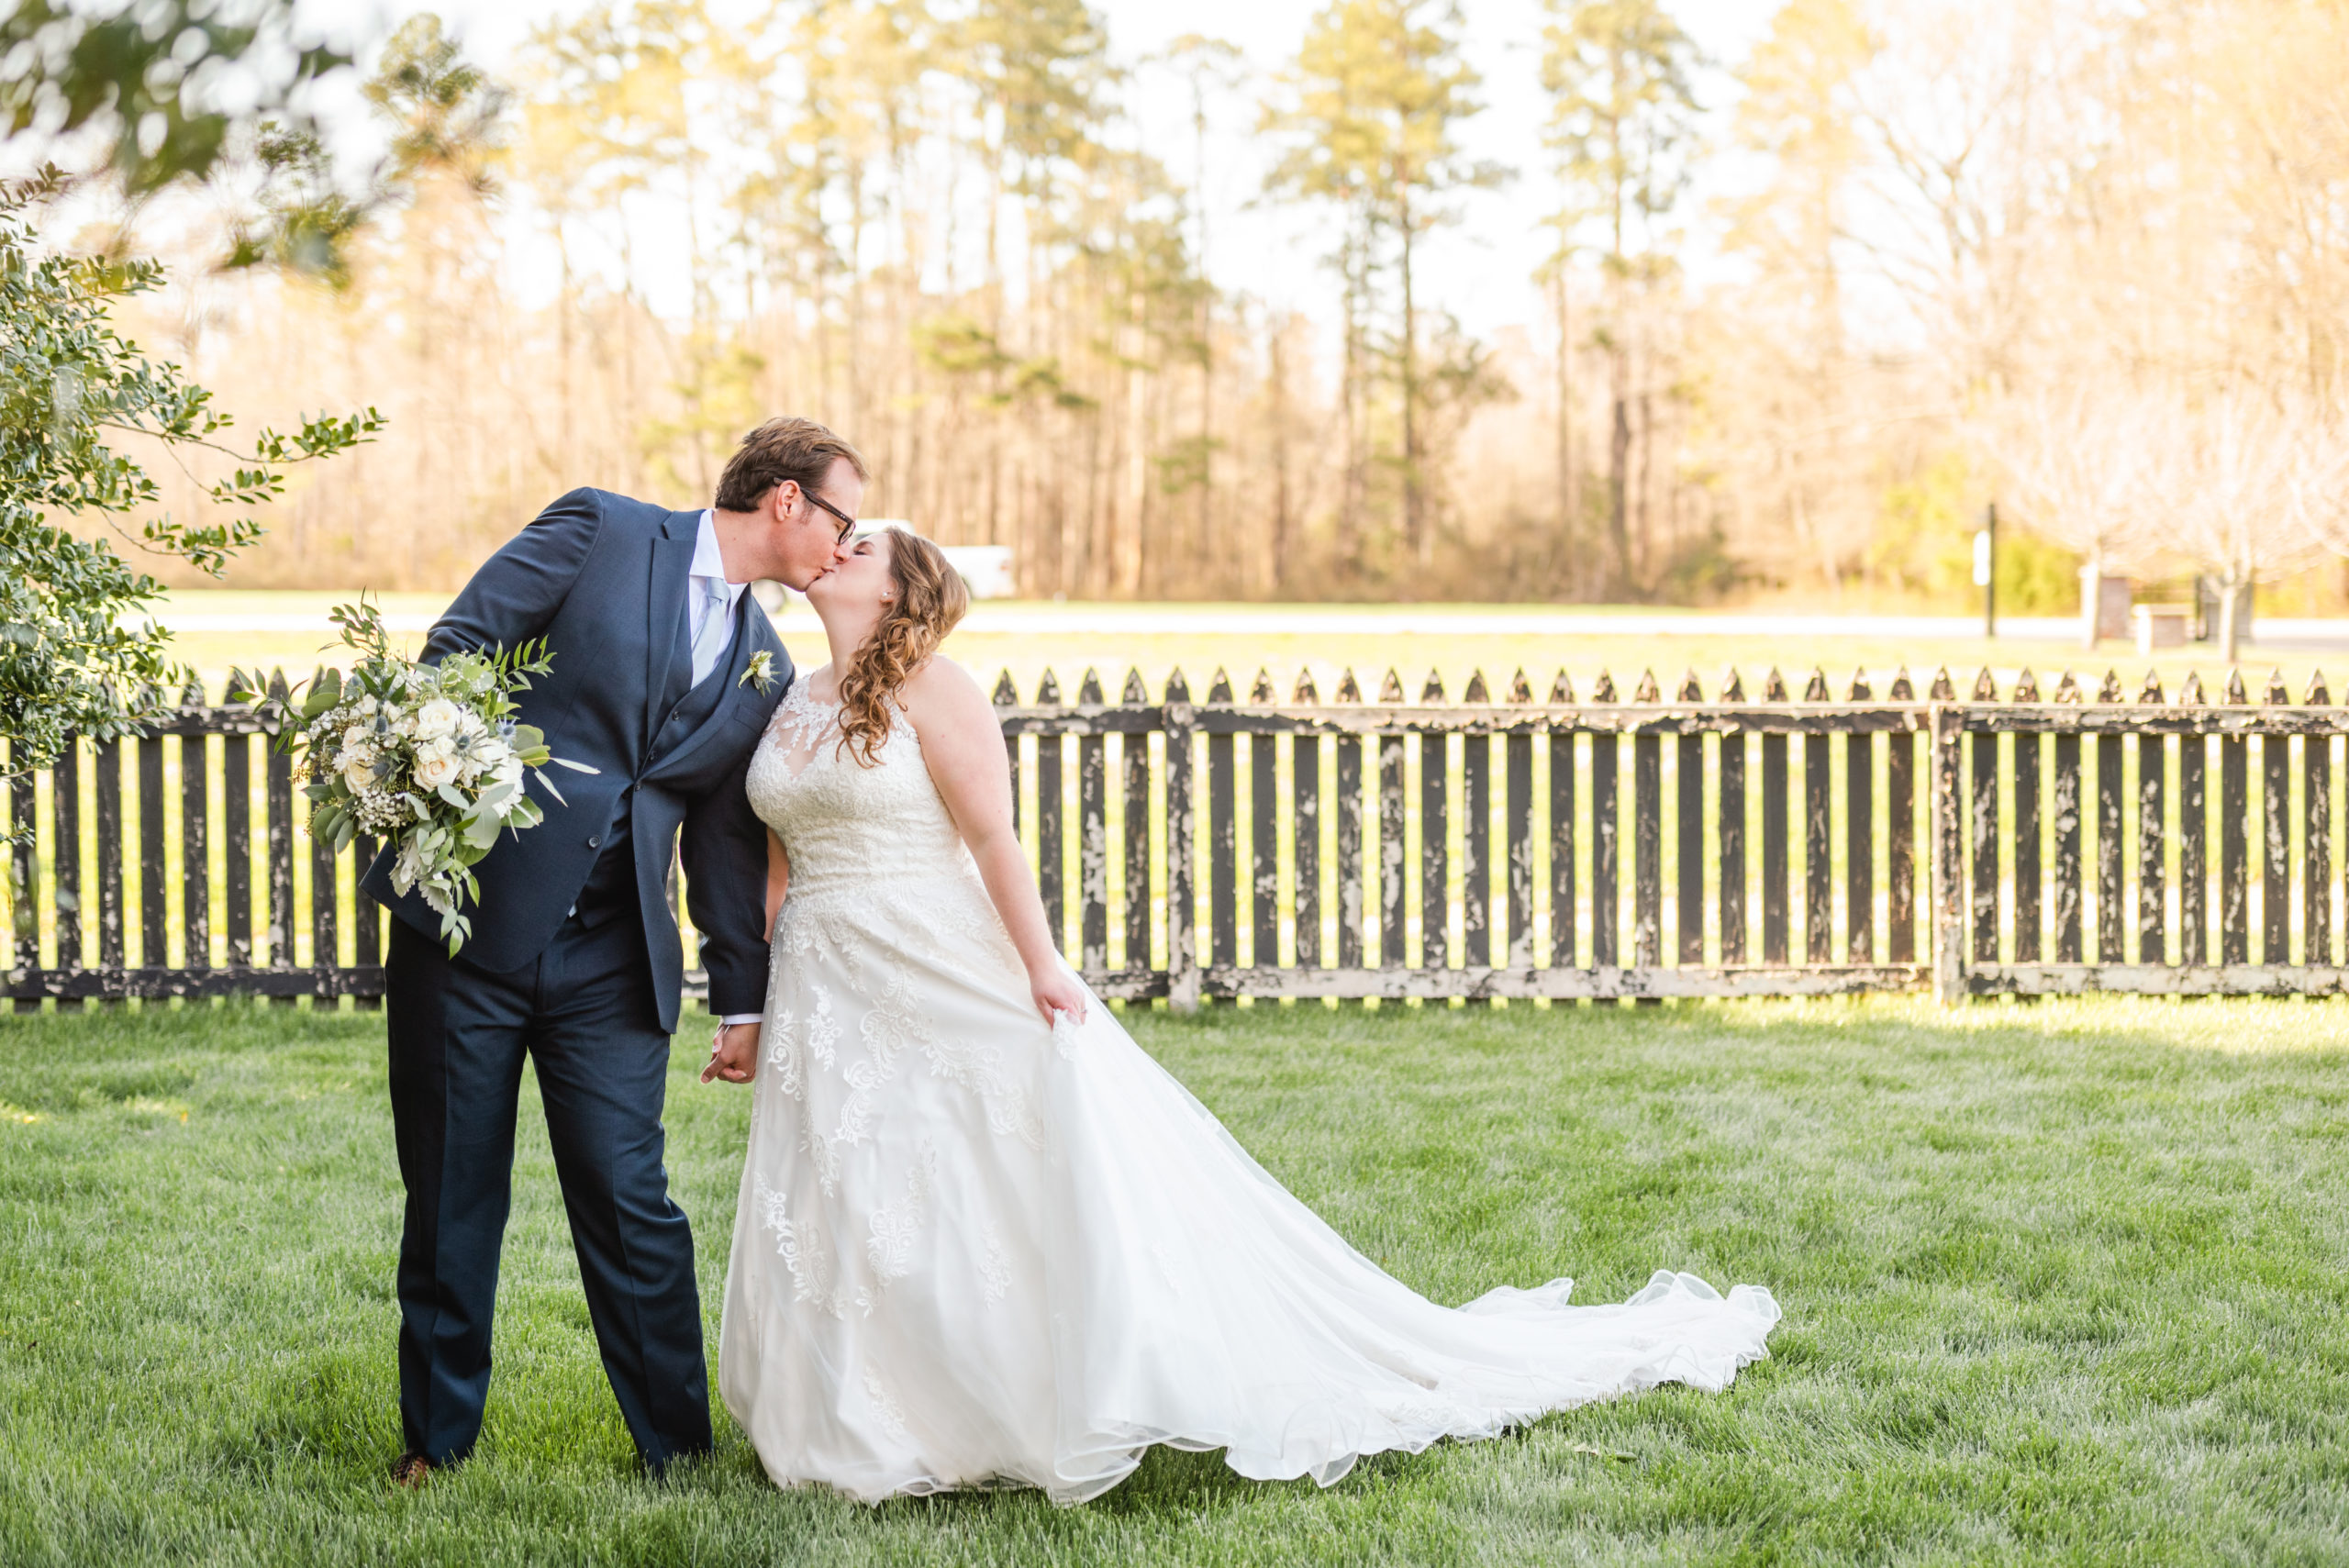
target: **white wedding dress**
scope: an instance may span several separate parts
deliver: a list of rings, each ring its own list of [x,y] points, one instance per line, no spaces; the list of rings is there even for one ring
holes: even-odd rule
[[[1037,1486],[1063,1504],[1093,1498],[1130,1474],[1149,1444],[1221,1450],[1242,1476],[1338,1481],[1361,1455],[1496,1434],[1550,1411],[1672,1381],[1716,1391],[1759,1356],[1779,1309],[1765,1289],[1740,1284],[1724,1299],[1695,1276],[1662,1272],[1622,1306],[1568,1307],[1571,1280],[1492,1292],[1456,1310],[1429,1303],[1363,1257],[1257,1164],[1205,1107],[1138,1047],[1097,999],[1082,1025],[1047,1029],[1033,1009],[1025,973],[902,718],[870,769],[837,748],[837,708],[809,700],[803,682],[786,697],[748,771],[749,798],[787,848],[792,884],[777,927],[752,1120],[726,1288],[719,1362],[723,1397],[777,1485],[824,1484],[862,1500],[977,1486]]]

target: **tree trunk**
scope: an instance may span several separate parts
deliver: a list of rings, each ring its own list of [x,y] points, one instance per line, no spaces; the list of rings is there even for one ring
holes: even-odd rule
[[[1406,545],[1412,560],[1424,568],[1431,560],[1431,543],[1426,527],[1422,470],[1418,415],[1419,396],[1417,371],[1412,222],[1409,203],[1408,169],[1398,172],[1399,261],[1402,326],[1400,370],[1404,459],[1404,515]]]
[[[1556,387],[1556,462],[1558,480],[1558,513],[1561,541],[1569,552],[1575,550],[1580,528],[1574,466],[1572,413],[1572,346],[1569,281],[1563,255],[1555,273],[1557,334]]]
[[[1640,458],[1637,485],[1637,518],[1636,538],[1638,570],[1643,584],[1654,582],[1655,556],[1652,498],[1652,472],[1654,438],[1651,395],[1643,390],[1639,396],[1639,441]]]
[[[1631,439],[1628,402],[1619,385],[1613,397],[1609,470],[1609,525],[1613,573],[1605,595],[1610,601],[1627,596],[1632,575],[1628,514],[1628,462]]]
[[[1270,451],[1274,471],[1274,493],[1270,584],[1275,598],[1285,592],[1288,578],[1286,571],[1291,526],[1287,441],[1287,409],[1285,341],[1288,319],[1283,316],[1271,324],[1268,361],[1270,383]]]

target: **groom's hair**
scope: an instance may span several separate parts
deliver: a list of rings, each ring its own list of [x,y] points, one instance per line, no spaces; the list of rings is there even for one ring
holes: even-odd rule
[[[786,480],[797,482],[803,492],[815,492],[835,460],[845,460],[861,480],[871,479],[865,462],[853,447],[821,424],[803,417],[781,417],[768,420],[748,433],[720,475],[713,504],[718,510],[746,513],[756,509],[774,487]]]

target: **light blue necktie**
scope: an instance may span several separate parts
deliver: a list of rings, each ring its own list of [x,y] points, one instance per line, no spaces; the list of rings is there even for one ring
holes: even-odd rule
[[[729,639],[727,586],[721,578],[705,578],[698,580],[706,586],[701,615],[693,645],[693,684],[698,685],[714,668]]]

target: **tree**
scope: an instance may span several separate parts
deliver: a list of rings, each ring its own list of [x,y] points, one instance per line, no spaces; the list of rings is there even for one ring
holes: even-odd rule
[[[134,534],[120,519],[156,506],[161,487],[121,442],[145,437],[173,453],[206,451],[232,458],[232,473],[203,489],[206,502],[239,513],[281,495],[287,465],[330,456],[369,439],[383,424],[376,412],[306,419],[291,436],[263,427],[244,448],[228,444],[231,419],[173,364],[151,361],[112,323],[114,303],[159,286],[163,272],[154,261],[73,256],[42,246],[32,217],[77,182],[50,167],[34,179],[0,187],[0,731],[10,737],[9,772],[43,767],[76,732],[104,739],[133,733],[186,673],[165,658],[166,629],[121,620],[159,595],[160,584],[125,562],[106,539],[77,537],[66,518],[102,517],[128,545],[215,573],[262,532],[250,517],[146,517]],[[0,24],[0,105],[10,140],[105,130],[104,171],[136,197],[215,171],[232,140],[267,114],[284,115],[299,89],[346,59],[294,39],[289,3],[266,0],[228,17],[199,0],[165,0],[106,16],[21,0]],[[315,142],[295,123],[259,127],[263,159],[316,162]]]
[[[346,451],[382,428],[376,412],[307,419],[290,436],[262,428],[247,447],[230,448],[224,437],[233,422],[173,365],[150,361],[109,321],[114,302],[160,286],[163,270],[151,261],[119,262],[42,251],[28,217],[30,207],[66,186],[55,172],[0,193],[0,731],[11,737],[10,773],[44,767],[75,732],[105,740],[136,732],[188,673],[166,659],[166,630],[123,621],[161,595],[160,584],[125,562],[105,538],[79,538],[61,518],[98,517],[134,548],[185,560],[214,574],[262,531],[248,516],[190,520],[151,516],[133,533],[120,519],[155,506],[161,492],[146,469],[121,449],[125,438],[150,437],[173,451],[228,453],[235,471],[205,490],[208,501],[237,513],[282,495],[286,466]]]
[[[2033,533],[2064,545],[2084,558],[2093,577],[2138,573],[2151,564],[2164,539],[2157,519],[2175,500],[2165,494],[2163,443],[2176,434],[2175,412],[2163,399],[2131,387],[2118,374],[2042,388],[2011,398],[1982,425],[1982,441],[2006,475],[2010,515]],[[2084,637],[2093,641],[2097,623],[2096,589],[2084,587]]]
[[[2243,607],[2253,589],[2318,554],[2328,541],[2343,541],[2344,493],[2349,493],[2349,434],[2302,395],[2278,388],[2233,385],[2201,394],[2179,387],[2154,400],[2147,423],[2151,450],[2145,469],[2156,533],[2168,546],[2215,579],[2220,591],[2223,655],[2231,662],[2238,659]]]
[[[235,7],[206,0],[158,0],[115,7],[111,16],[50,0],[17,0],[0,24],[0,135],[61,137],[89,128],[108,139],[102,161],[134,195],[152,193],[180,179],[203,179],[228,155],[236,130],[270,117],[301,130],[307,123],[293,106],[304,87],[350,62],[349,57],[296,32],[293,0],[252,0]]]
[[[1460,122],[1482,111],[1473,94],[1482,80],[1460,55],[1461,14],[1452,0],[1334,0],[1310,24],[1293,72],[1297,105],[1273,121],[1299,140],[1271,178],[1275,191],[1333,202],[1350,220],[1336,260],[1347,290],[1350,340],[1360,331],[1359,314],[1374,306],[1379,279],[1393,277],[1393,328],[1381,355],[1393,369],[1401,442],[1402,539],[1409,561],[1424,567],[1431,551],[1430,403],[1454,378],[1430,375],[1421,323],[1424,306],[1415,272],[1417,252],[1429,233],[1459,220],[1458,209],[1446,199],[1468,188],[1491,187],[1505,176],[1496,164],[1468,160],[1455,138]]]
[[[1643,528],[1635,561],[1629,474],[1634,395],[1646,406],[1647,390],[1635,384],[1639,301],[1672,271],[1670,238],[1663,227],[1686,189],[1698,109],[1690,75],[1697,60],[1694,45],[1656,0],[1547,0],[1541,80],[1552,105],[1545,135],[1564,201],[1550,222],[1560,238],[1554,266],[1564,267],[1580,236],[1595,230],[1608,304],[1602,339],[1609,367],[1609,522],[1615,593],[1632,588],[1649,553]],[[1561,311],[1561,356],[1570,352]]]

